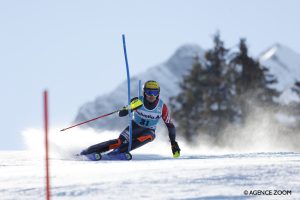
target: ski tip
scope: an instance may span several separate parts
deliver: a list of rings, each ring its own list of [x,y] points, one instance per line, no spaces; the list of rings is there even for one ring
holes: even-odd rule
[[[62,129],[59,131],[65,131],[67,129]]]

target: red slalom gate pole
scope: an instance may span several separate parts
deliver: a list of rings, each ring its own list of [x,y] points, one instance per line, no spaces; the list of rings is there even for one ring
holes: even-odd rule
[[[48,136],[48,93],[46,89],[44,92],[44,119],[45,137],[45,156],[46,174],[46,200],[50,200],[50,185],[49,168],[49,153]]]

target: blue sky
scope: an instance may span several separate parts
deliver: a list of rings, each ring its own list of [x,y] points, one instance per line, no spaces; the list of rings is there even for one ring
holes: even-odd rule
[[[212,46],[212,35],[219,29],[226,46],[231,47],[237,44],[240,37],[246,37],[250,48],[250,53],[255,56],[275,43],[281,43],[300,53],[299,26],[300,12],[299,14],[300,3],[296,0],[240,0],[189,0],[185,1],[173,0],[131,1],[114,0],[106,1],[95,0],[87,1],[69,0],[33,1],[13,0],[9,1],[0,1],[0,87],[1,91],[0,110],[0,150],[23,149],[21,132],[28,128],[42,128],[42,91],[48,88],[50,97],[50,124],[62,128],[71,123],[81,105],[111,91],[126,78],[121,35],[126,33],[127,48],[131,75],[135,75],[155,65],[164,61],[180,46],[187,43],[197,44],[206,49]]]

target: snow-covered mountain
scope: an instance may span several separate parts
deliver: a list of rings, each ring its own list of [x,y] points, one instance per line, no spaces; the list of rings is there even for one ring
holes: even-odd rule
[[[179,83],[182,79],[184,74],[190,70],[192,66],[195,61],[195,57],[197,57],[201,60],[204,59],[204,50],[200,47],[196,45],[185,45],[177,49],[175,53],[165,62],[149,69],[143,73],[137,75],[131,78],[131,82],[132,86],[131,95],[136,97],[138,93],[138,81],[141,80],[144,82],[148,80],[155,80],[159,82],[161,89],[161,93],[160,97],[166,102],[168,102],[170,97],[178,94],[179,90]],[[112,111],[118,109],[127,104],[127,83],[128,82],[124,81],[114,90],[110,93],[97,97],[94,102],[90,102],[83,105],[80,109],[76,117],[75,121],[78,122],[84,121],[101,115]],[[90,126],[97,129],[105,129],[118,130],[125,127],[128,122],[126,118],[119,118],[116,124],[115,116],[111,116],[104,119],[99,120],[95,122],[89,123],[89,127]]]
[[[131,78],[132,88],[132,96],[137,96],[138,80],[142,80],[142,82],[153,79],[158,81],[161,86],[161,98],[168,103],[170,97],[179,93],[179,83],[183,77],[191,68],[196,56],[198,56],[200,60],[204,60],[204,55],[205,51],[197,45],[185,45],[181,47],[165,62],[149,69],[143,73],[139,74]],[[273,75],[278,79],[278,83],[273,86],[283,93],[282,94],[279,99],[281,103],[288,103],[297,100],[298,98],[291,90],[291,88],[297,79],[300,80],[300,55],[284,45],[279,44],[275,44],[259,55],[258,59],[262,65],[268,68]],[[112,111],[118,109],[124,105],[126,105],[127,97],[127,84],[125,80],[114,90],[110,93],[97,97],[94,102],[90,102],[83,105],[80,109],[76,117],[75,122],[79,122],[87,120]],[[97,129],[104,129],[119,130],[127,125],[127,118],[119,118],[116,124],[115,116],[111,116],[88,124],[90,126]]]
[[[264,52],[259,56],[259,60],[261,64],[269,69],[271,74],[272,74],[278,79],[278,83],[274,85],[276,89],[282,92],[281,97],[280,95],[279,101],[286,104],[292,101],[297,101],[298,99],[297,95],[293,92],[291,90],[296,80],[300,81],[300,54],[296,53],[291,49],[283,45],[279,44],[275,44]]]

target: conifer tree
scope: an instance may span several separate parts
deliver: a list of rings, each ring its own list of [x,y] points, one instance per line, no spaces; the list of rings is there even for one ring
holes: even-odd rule
[[[233,122],[235,117],[237,114],[233,100],[234,92],[234,78],[232,78],[232,71],[229,66],[227,59],[228,51],[224,46],[223,41],[220,40],[220,35],[217,33],[214,37],[214,48],[206,52],[204,64],[201,63],[197,57],[196,61],[190,73],[185,76],[182,83],[180,84],[181,92],[175,97],[171,99],[171,104],[173,108],[174,118],[178,124],[179,132],[183,133],[184,137],[189,141],[193,141],[194,137],[201,133],[206,133],[217,138],[222,129],[229,123]]]
[[[300,101],[299,103],[300,99],[300,81],[296,81],[293,88],[292,87],[292,91],[296,93],[298,97],[298,102],[295,102],[294,105],[289,106],[293,109],[293,113],[295,120],[296,118],[296,125],[295,127],[296,131],[294,132],[299,133],[300,129]]]
[[[206,52],[205,59],[206,57],[206,67],[208,71],[207,82],[209,86],[205,92],[206,96],[205,103],[208,104],[206,111],[210,122],[209,125],[208,133],[213,136],[217,137],[223,128],[229,123],[234,122],[237,115],[235,107],[234,98],[234,85],[233,72],[228,64],[228,56],[229,50],[224,47],[223,41],[221,41],[219,33],[214,36],[214,48]]]
[[[296,81],[292,89],[292,91],[296,93],[298,96],[300,101],[300,81]]]
[[[185,139],[189,142],[193,142],[195,136],[197,136],[198,131],[201,126],[203,122],[202,118],[203,106],[203,95],[202,88],[206,86],[205,79],[205,70],[200,62],[198,57],[196,57],[195,62],[189,74],[183,77],[183,81],[180,85],[181,91],[176,97],[171,98],[171,105],[173,112],[174,118],[178,124],[178,128],[179,132],[181,132]]]
[[[251,109],[252,104],[258,105],[262,107],[266,107],[271,106],[275,104],[274,97],[279,97],[279,93],[276,89],[269,87],[273,84],[277,82],[273,75],[269,74],[269,70],[265,67],[261,66],[259,62],[255,60],[248,55],[248,49],[245,39],[241,39],[239,45],[239,52],[233,54],[230,63],[231,67],[234,68],[237,74],[235,82],[236,82],[236,101],[240,111],[243,122]]]

